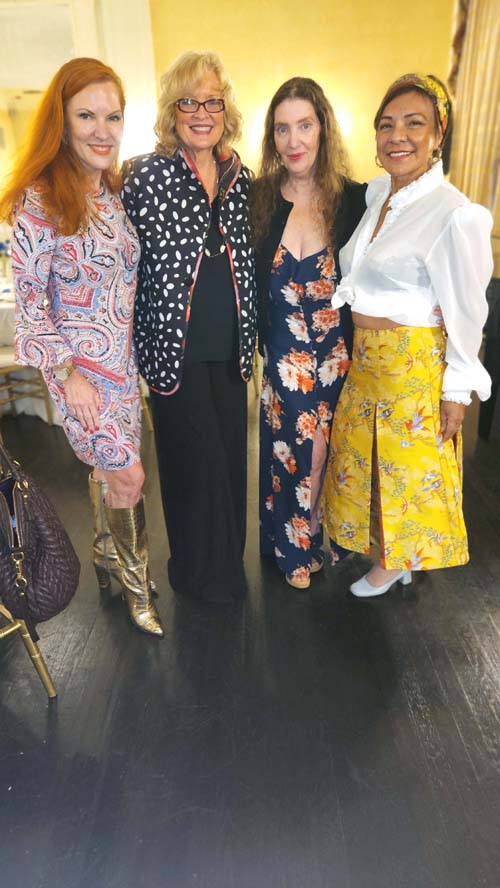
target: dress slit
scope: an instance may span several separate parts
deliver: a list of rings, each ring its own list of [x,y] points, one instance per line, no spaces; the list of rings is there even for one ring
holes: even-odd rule
[[[440,401],[445,363],[445,336],[441,327],[421,328],[400,326],[389,330],[354,329],[354,361],[337,407],[323,491],[322,508],[329,535],[339,544],[361,553],[369,553],[373,506],[378,507],[379,515],[373,524],[379,530],[381,563],[386,569],[423,570],[465,564],[468,560],[467,537],[462,513],[461,440],[443,442],[440,432]]]
[[[333,249],[326,248],[299,261],[281,244],[276,253],[271,274],[268,311],[270,332],[267,339],[262,387],[260,471],[260,554],[274,557],[280,569],[291,578],[303,580],[309,576],[312,560],[322,561],[323,530],[316,512],[325,466],[334,410],[350,363],[344,336],[340,312],[330,305],[336,282]]]

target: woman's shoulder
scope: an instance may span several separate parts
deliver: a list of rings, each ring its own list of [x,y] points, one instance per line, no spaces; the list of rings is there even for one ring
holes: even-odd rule
[[[270,217],[279,219],[285,214],[287,216],[294,204],[286,200],[282,195],[279,183],[279,179],[275,176],[262,176],[258,177],[252,176],[250,184],[250,197],[251,205],[255,207],[261,206],[265,207]]]
[[[23,213],[34,218],[39,222],[54,228],[54,224],[48,217],[43,198],[46,189],[42,182],[36,182],[26,188],[15,208],[15,216],[17,217]]]
[[[357,200],[365,198],[367,187],[367,183],[360,183],[354,180],[346,179],[344,182],[343,193],[346,198],[356,199]]]
[[[490,229],[494,221],[489,210],[482,205],[471,201],[468,197],[450,182],[443,181],[435,191],[428,195],[427,199],[432,216],[441,224],[441,231],[448,226],[459,229],[465,229],[477,227]]]
[[[253,183],[255,182],[255,175],[249,167],[242,163],[241,166],[239,175],[240,179],[244,180],[244,181],[248,182],[249,187],[253,187]]]
[[[147,175],[148,176],[158,172],[175,168],[175,158],[171,158],[157,152],[152,152],[147,154],[135,156],[125,161],[123,165],[123,177],[125,182],[131,176],[140,179]]]
[[[123,202],[120,194],[113,191],[107,186],[104,186],[102,191],[94,197],[94,203],[98,206],[99,204],[108,206],[115,211],[121,212],[125,212]]]
[[[24,207],[28,205],[34,209],[37,208],[41,211],[43,211],[43,197],[45,189],[42,183],[37,182],[27,187],[23,194],[22,201]]]
[[[236,151],[233,149],[228,155],[219,159],[219,185],[224,189],[233,187],[245,197],[249,194],[254,176],[250,168],[243,164],[240,157]]]
[[[463,213],[468,214],[482,213],[485,212],[489,214],[489,211],[482,205],[471,201],[469,197],[450,182],[445,180],[439,188],[439,197],[440,201],[445,203],[445,205],[453,210],[461,209]]]
[[[258,205],[263,196],[265,192],[265,180],[260,177],[254,177],[250,183],[250,196],[251,206]]]
[[[366,209],[366,198],[367,184],[347,179],[344,181],[340,204],[340,213],[348,213],[363,214]]]
[[[440,210],[443,214],[443,221],[449,224],[452,228],[463,229],[472,229],[476,227],[490,231],[493,224],[493,218],[491,212],[483,205],[473,202],[462,192],[449,182],[445,182],[439,189],[439,204]]]
[[[386,198],[389,193],[391,186],[391,181],[388,174],[383,174],[371,179],[367,185],[366,192],[366,203],[368,207],[371,207],[378,199],[382,197]]]
[[[350,180],[345,180],[338,209],[336,213],[334,224],[335,240],[339,247],[343,246],[351,236],[366,210],[366,183],[360,183]]]

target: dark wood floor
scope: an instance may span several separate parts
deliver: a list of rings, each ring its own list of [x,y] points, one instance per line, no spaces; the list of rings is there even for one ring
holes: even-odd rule
[[[160,589],[159,607],[168,631],[165,641],[146,638],[130,628],[121,600],[100,602],[89,558],[91,535],[85,468],[74,459],[61,431],[29,417],[3,421],[4,435],[15,455],[46,487],[65,522],[82,560],[81,588],[67,612],[41,628],[41,646],[60,693],[56,705],[49,705],[19,640],[4,641],[0,648],[0,883],[7,888],[357,888],[500,888],[500,422],[495,425],[490,443],[474,441],[475,415],[470,415],[466,454],[465,500],[472,559],[467,567],[419,576],[408,590],[395,589],[381,599],[361,603],[348,594],[349,583],[362,572],[365,563],[360,556],[315,578],[307,594],[289,589],[273,566],[260,563],[257,544],[256,433],[253,404],[249,515],[250,530],[246,556],[250,593],[245,605],[217,610],[174,597],[165,577],[167,548],[160,508],[152,438],[146,435],[147,503],[153,570]]]

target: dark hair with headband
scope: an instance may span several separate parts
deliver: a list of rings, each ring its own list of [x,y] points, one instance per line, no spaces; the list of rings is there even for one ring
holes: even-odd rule
[[[385,109],[392,100],[403,94],[414,91],[423,92],[430,100],[433,106],[436,131],[442,135],[440,146],[436,153],[436,157],[443,156],[444,171],[448,172],[451,147],[451,138],[453,118],[451,98],[446,87],[441,80],[434,75],[429,75],[410,73],[402,76],[393,82],[386,92],[375,116],[374,123],[375,129],[378,129],[379,123]]]

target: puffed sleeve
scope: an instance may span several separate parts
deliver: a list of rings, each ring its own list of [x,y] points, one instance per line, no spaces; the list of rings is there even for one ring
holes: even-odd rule
[[[40,199],[36,192],[29,189],[14,216],[12,239],[12,264],[16,297],[15,320],[15,336],[16,360],[19,364],[33,366],[43,369],[60,365],[72,359],[73,352],[70,344],[55,326],[50,316],[50,297],[47,290],[51,273],[52,260],[57,238],[55,227],[45,217]]]
[[[491,391],[491,378],[478,359],[482,338],[482,332],[487,316],[488,308],[485,293],[493,271],[493,262],[490,238],[492,226],[492,215],[482,206],[470,202],[454,210],[444,230],[427,256],[426,263],[433,289],[441,310],[447,334],[446,360],[447,364],[443,381],[443,399],[469,402],[471,390],[475,390],[481,400],[487,400]]]

